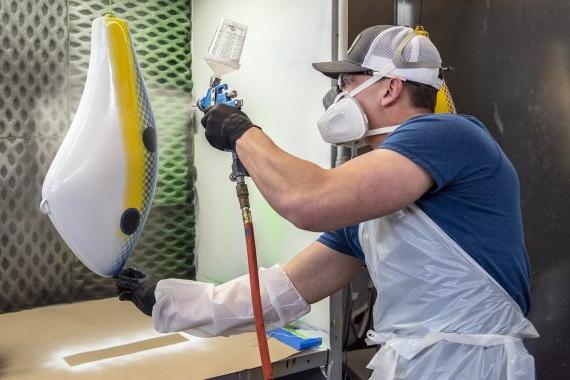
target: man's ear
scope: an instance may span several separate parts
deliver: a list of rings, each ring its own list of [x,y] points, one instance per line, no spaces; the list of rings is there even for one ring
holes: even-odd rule
[[[392,105],[396,102],[403,96],[405,82],[398,78],[387,78],[386,84],[384,85],[383,90],[384,91],[382,95],[381,102],[382,106],[386,107]]]

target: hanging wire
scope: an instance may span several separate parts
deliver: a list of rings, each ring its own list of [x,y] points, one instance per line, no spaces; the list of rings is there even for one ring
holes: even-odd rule
[[[420,25],[422,25],[423,7],[423,0],[420,0],[420,9],[418,23]]]
[[[113,2],[112,0],[108,0],[108,7],[109,11],[108,13],[111,17],[113,14]]]

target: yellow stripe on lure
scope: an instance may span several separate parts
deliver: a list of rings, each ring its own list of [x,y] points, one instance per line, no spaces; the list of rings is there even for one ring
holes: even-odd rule
[[[43,187],[41,209],[48,215],[57,230],[76,256],[93,271],[103,276],[113,276],[120,271],[133,250],[149,212],[156,184],[158,157],[155,121],[126,21],[112,16],[104,16],[93,21],[90,62],[84,91],[76,115],[46,176]]]
[[[145,177],[144,161],[140,158],[144,157],[144,147],[141,143],[140,133],[142,119],[139,114],[140,106],[137,85],[137,69],[135,65],[130,38],[126,21],[115,17],[105,16],[109,45],[110,59],[119,90],[121,95],[118,99],[119,111],[123,131],[125,150],[134,153],[127,161],[127,187],[125,197],[126,209],[131,208],[141,210],[143,205],[144,175]]]

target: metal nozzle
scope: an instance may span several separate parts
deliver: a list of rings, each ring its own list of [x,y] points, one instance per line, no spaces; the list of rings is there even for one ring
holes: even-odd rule
[[[248,174],[245,168],[241,163],[239,160],[239,158],[235,152],[232,152],[232,171],[230,175],[230,179],[231,181],[241,183],[239,182],[244,182],[244,177],[249,175]]]

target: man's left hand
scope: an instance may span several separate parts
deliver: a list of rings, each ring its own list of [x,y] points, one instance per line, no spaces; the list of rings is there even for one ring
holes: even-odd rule
[[[251,121],[245,113],[234,107],[223,104],[217,104],[206,111],[201,121],[202,125],[206,128],[205,136],[209,143],[214,147],[220,150],[227,151],[231,150],[235,151],[236,142],[249,128],[258,126],[253,125]]]
[[[114,278],[116,284],[117,292],[121,301],[132,301],[140,311],[149,316],[152,316],[152,310],[155,303],[155,296],[154,294],[158,281],[151,276],[144,273],[134,268],[126,268],[119,275]]]

